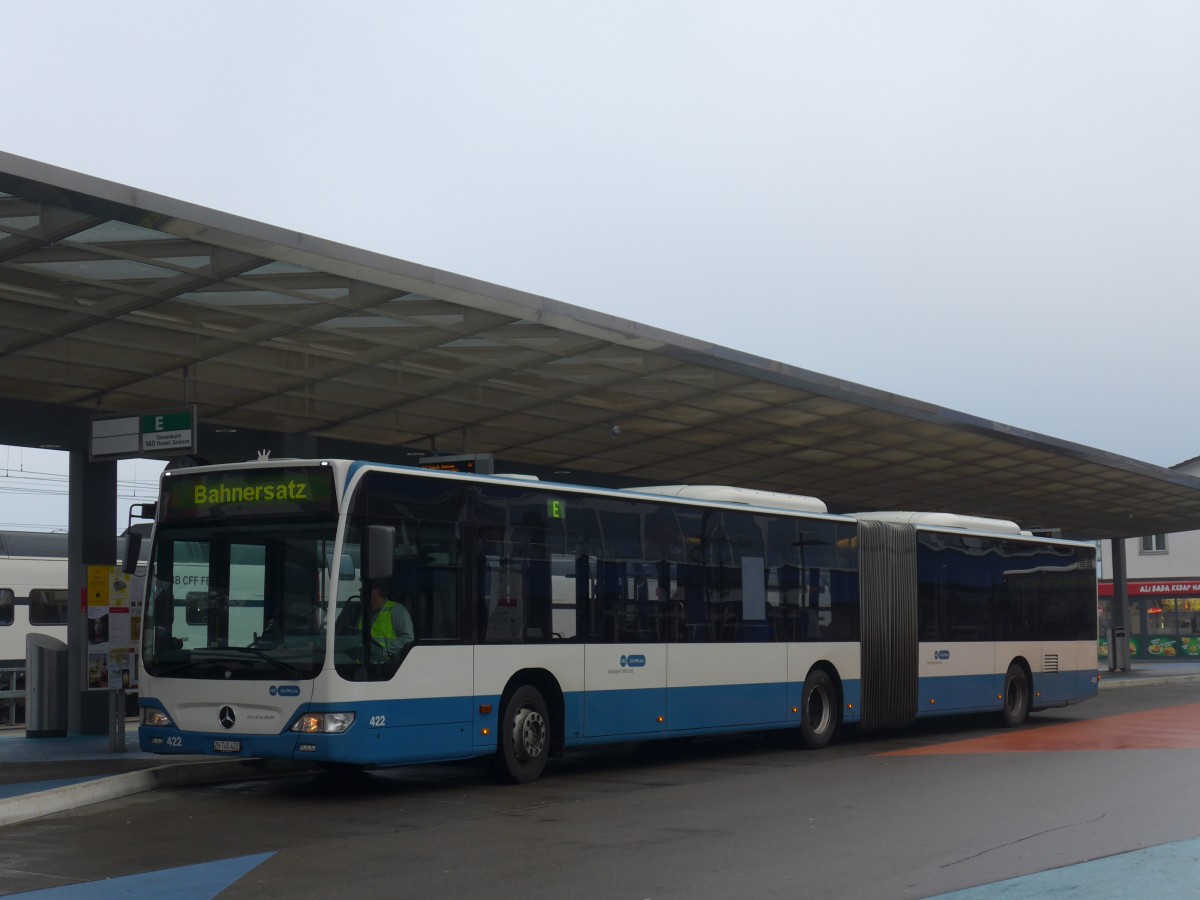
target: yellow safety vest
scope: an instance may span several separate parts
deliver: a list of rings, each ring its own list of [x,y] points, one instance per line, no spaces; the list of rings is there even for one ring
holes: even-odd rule
[[[396,632],[392,615],[392,610],[397,604],[390,599],[385,601],[373,620],[370,631],[373,643],[386,649],[390,643],[398,640],[399,636]],[[361,628],[362,622],[361,617],[356,627]]]

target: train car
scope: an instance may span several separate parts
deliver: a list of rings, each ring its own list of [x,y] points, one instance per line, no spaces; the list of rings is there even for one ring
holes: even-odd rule
[[[68,535],[64,532],[0,531],[0,669],[24,668],[26,636],[32,633],[45,634],[67,642],[68,590]],[[149,525],[133,525],[148,536]],[[143,545],[143,553],[148,554],[148,540]],[[121,544],[118,538],[118,553]]]
[[[26,636],[31,633],[41,633],[66,641],[67,605],[67,534],[12,531],[0,531],[0,668],[24,668]]]

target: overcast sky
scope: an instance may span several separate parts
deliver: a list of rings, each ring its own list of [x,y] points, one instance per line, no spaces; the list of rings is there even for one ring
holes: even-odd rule
[[[1167,466],[1200,454],[1200,426],[1189,391],[1198,382],[1200,130],[1195,120],[1200,84],[1200,7],[1192,2],[920,3],[688,2],[523,3],[267,2],[22,4],[7,8],[2,149],[146,190],[549,297],[1031,430]]]

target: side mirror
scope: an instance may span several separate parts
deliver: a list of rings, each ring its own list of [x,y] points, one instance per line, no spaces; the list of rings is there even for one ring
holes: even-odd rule
[[[122,571],[126,574],[132,574],[136,572],[142,541],[142,534],[130,529],[125,532],[122,553]]]
[[[367,546],[368,557],[367,564],[367,580],[371,581],[380,580],[390,580],[393,574],[394,566],[395,528],[391,526],[372,525],[367,528],[368,535]]]

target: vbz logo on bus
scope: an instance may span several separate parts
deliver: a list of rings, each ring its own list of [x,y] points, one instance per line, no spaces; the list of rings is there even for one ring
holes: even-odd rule
[[[950,650],[934,650],[934,660],[948,660],[950,657]]]
[[[621,667],[638,668],[646,666],[646,659],[644,655],[621,655],[620,662]]]

